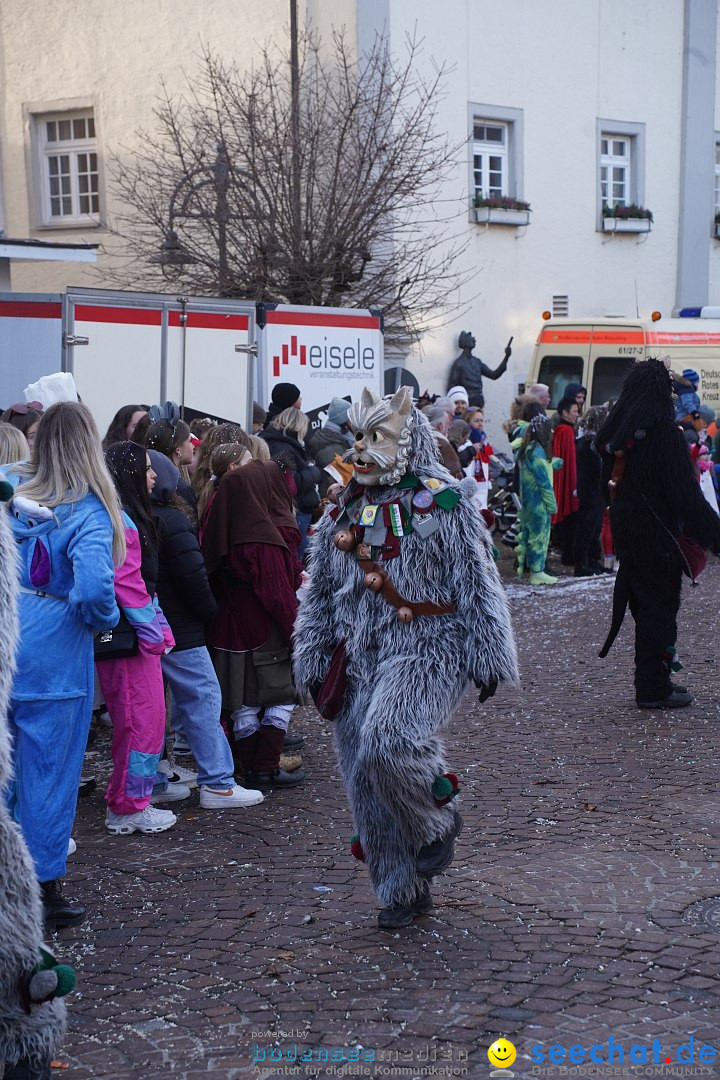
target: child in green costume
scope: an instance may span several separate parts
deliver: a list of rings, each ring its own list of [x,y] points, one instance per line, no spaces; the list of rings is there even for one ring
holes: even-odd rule
[[[521,576],[526,568],[530,571],[530,585],[553,585],[558,579],[544,572],[550,536],[551,517],[557,508],[553,487],[552,470],[562,466],[562,459],[551,459],[550,450],[553,434],[551,421],[545,414],[534,417],[526,427],[517,456],[520,472],[520,493],[521,501],[519,542],[516,551],[518,563],[518,575]]]

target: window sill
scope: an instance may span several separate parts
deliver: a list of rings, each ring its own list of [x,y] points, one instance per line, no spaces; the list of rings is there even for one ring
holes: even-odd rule
[[[38,232],[53,232],[57,231],[99,229],[106,227],[105,222],[91,217],[81,220],[50,222],[39,223],[33,227],[33,231]]]
[[[485,206],[472,207],[473,219],[478,224],[511,226],[515,227],[526,226],[530,224],[530,210],[493,208]]]
[[[652,220],[644,218],[620,218],[604,217],[602,220],[602,231],[614,233],[649,233],[652,228]]]

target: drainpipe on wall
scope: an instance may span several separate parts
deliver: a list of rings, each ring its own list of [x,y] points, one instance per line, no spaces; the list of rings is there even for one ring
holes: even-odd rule
[[[683,307],[708,305],[709,300],[709,241],[712,234],[714,215],[713,192],[715,154],[714,149],[716,69],[716,32],[717,10],[716,0],[684,0],[683,80],[681,126],[680,184],[678,216],[678,249],[675,306],[675,314]]]

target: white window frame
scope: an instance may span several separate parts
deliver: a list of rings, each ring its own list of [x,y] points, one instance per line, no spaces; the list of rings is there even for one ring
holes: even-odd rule
[[[597,188],[597,230],[603,231],[603,191],[602,176],[604,168],[622,167],[626,169],[626,188],[624,204],[645,207],[645,156],[646,124],[598,118],[596,122],[596,147],[597,161],[596,166]],[[628,151],[624,157],[612,153],[613,147],[609,147],[610,154],[602,155],[602,140],[624,140]],[[609,205],[617,205],[612,199],[612,178],[610,178]]]
[[[603,208],[629,205],[630,199],[632,171],[631,162],[631,141],[628,137],[603,132],[600,153],[600,172],[601,200]]]
[[[508,196],[508,187],[509,155],[508,151],[509,137],[509,125],[503,122],[489,121],[484,118],[477,118],[474,123],[473,140],[473,196],[481,195],[486,197],[490,195]],[[476,134],[478,128],[492,129],[500,134],[501,138],[497,140],[478,138]],[[494,169],[491,164],[494,160],[498,163]],[[479,171],[476,162],[480,157],[480,167]],[[478,170],[480,174],[480,182],[478,185]],[[499,185],[496,179],[499,172]]]
[[[524,165],[523,155],[524,137],[524,111],[520,109],[474,102],[470,102],[468,108],[469,145],[468,164],[468,180],[469,200],[471,212],[470,219],[474,220],[472,213],[476,191],[474,160],[476,147],[501,157],[503,163],[501,189],[502,195],[521,200],[524,198],[523,189]],[[489,125],[495,127],[502,127],[505,133],[504,148],[500,143],[475,141],[474,133],[477,125]]]
[[[27,157],[29,189],[35,228],[39,230],[60,230],[97,228],[103,224],[105,211],[104,198],[104,180],[97,112],[94,101],[86,99],[69,99],[57,102],[44,102],[25,106],[26,121],[29,132],[28,153]],[[49,158],[58,155],[67,155],[70,159],[72,214],[55,216],[52,212],[50,186]],[[80,211],[79,170],[79,154],[97,154],[98,210],[86,213]],[[49,142],[47,134],[47,123],[91,118],[94,122],[95,137]]]

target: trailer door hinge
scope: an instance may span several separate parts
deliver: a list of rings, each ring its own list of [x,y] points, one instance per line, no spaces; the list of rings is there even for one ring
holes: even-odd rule
[[[234,348],[235,352],[248,354],[257,355],[258,348],[257,344],[253,344],[245,345],[236,344]]]
[[[89,338],[85,336],[78,336],[64,332],[62,342],[64,347],[68,347],[82,345],[89,345]]]

